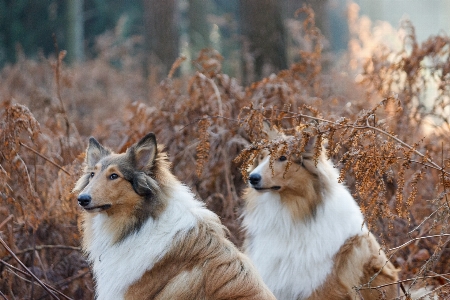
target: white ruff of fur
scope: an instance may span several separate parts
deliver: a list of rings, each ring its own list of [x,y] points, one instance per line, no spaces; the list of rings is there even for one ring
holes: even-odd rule
[[[321,286],[332,270],[334,256],[347,239],[355,235],[369,232],[363,225],[363,216],[357,204],[347,189],[337,181],[338,174],[329,161],[320,161],[318,165],[320,179],[328,181],[328,188],[322,193],[323,203],[318,207],[315,217],[305,221],[293,221],[287,207],[282,205],[279,193],[272,191],[258,194],[254,210],[245,212],[243,221],[247,231],[248,242],[246,251],[254,263],[264,281],[277,298],[285,300],[308,298],[312,292]]]
[[[146,271],[150,270],[170,249],[175,235],[185,232],[196,226],[197,220],[205,218],[214,218],[213,214],[205,208],[201,202],[197,201],[187,187],[180,183],[174,189],[166,208],[157,220],[149,218],[139,231],[127,237],[118,244],[112,245],[112,237],[105,233],[104,224],[107,218],[106,213],[100,213],[93,218],[93,228],[94,232],[92,246],[88,249],[89,259],[93,264],[93,270],[96,281],[98,300],[123,299],[128,287],[142,277]],[[120,273],[120,278],[116,277]]]

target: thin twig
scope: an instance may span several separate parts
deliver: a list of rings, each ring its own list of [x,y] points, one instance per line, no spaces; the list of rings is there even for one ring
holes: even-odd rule
[[[415,231],[420,227],[433,216],[433,215],[441,210],[445,204],[444,204],[440,206],[436,209],[429,215],[423,219],[421,223],[414,228],[408,232],[408,236],[409,235]]]
[[[82,251],[82,249],[81,247],[62,245],[40,245],[33,248],[26,248],[16,252],[16,255],[18,255],[36,250],[51,249],[62,249],[69,250]],[[12,256],[7,256],[3,258],[6,260],[8,260],[12,258]]]
[[[61,286],[66,285],[70,283],[79,278],[83,277],[91,272],[90,271],[89,268],[87,271],[80,273],[70,277],[64,279],[54,284],[57,286]]]
[[[197,75],[202,79],[209,82],[213,89],[218,102],[219,114],[220,117],[224,116],[223,115],[222,102],[220,94],[220,91],[219,91],[217,86],[213,80],[205,76],[203,73],[197,72]]]
[[[39,250],[55,248],[61,249],[72,250],[81,251],[81,247],[72,246],[62,245],[40,245],[33,248],[26,248],[22,250],[17,252],[17,254],[21,254],[27,252],[35,250]]]
[[[36,193],[38,193],[37,176],[37,158],[36,154],[35,154],[33,162],[34,164],[34,191],[35,189]]]
[[[3,246],[14,258],[34,279],[35,280],[46,290],[49,295],[56,299],[59,299],[45,284],[26,267],[8,246],[2,238],[0,236],[0,242]]]
[[[420,299],[429,299],[425,297],[432,294],[432,293],[435,294],[438,290],[442,289],[450,284],[450,282],[449,282],[447,283],[446,283],[435,288],[434,288],[430,291],[424,295],[422,295]],[[433,298],[434,300],[434,297]]]
[[[25,172],[27,176],[29,188],[32,193],[34,192],[34,190],[31,180],[28,170],[27,166],[23,160],[19,155],[16,155],[15,159],[19,160],[22,164],[24,168]]]
[[[28,282],[31,282],[15,273],[13,272],[15,271],[27,276],[31,276],[27,272],[23,271],[0,259],[0,263],[4,264],[7,268],[8,267],[13,274]],[[67,296],[48,284],[46,283],[42,283],[44,284],[50,289],[58,294],[64,298],[69,300],[73,300],[73,299]],[[34,282],[34,285],[39,285],[38,283]]]
[[[10,214],[0,225],[0,229],[4,226],[12,219],[13,219],[14,215],[12,214]]]
[[[414,281],[420,279],[433,278],[440,277],[448,275],[450,275],[450,273],[447,273],[443,274],[439,274],[432,276],[433,275],[423,276],[402,280],[400,280],[393,282],[376,286],[364,286],[358,287],[359,290],[376,289],[382,288],[384,287],[393,285],[406,282]]]
[[[60,169],[68,175],[71,176],[71,174],[62,167],[48,158],[38,152],[32,148],[28,146],[21,142],[19,142],[21,146],[22,146],[31,151],[42,158],[49,162],[55,166]]]
[[[4,294],[0,291],[0,297],[1,295],[3,299],[8,300]]]
[[[34,290],[35,284],[34,279],[32,276],[31,282],[30,299],[33,300],[34,298]],[[31,264],[34,265],[34,262],[36,251],[33,251],[31,257]],[[35,232],[33,230],[33,248],[35,248],[36,244],[35,236]],[[45,280],[48,281],[46,276],[45,276]],[[44,273],[45,275],[45,270],[43,268]]]
[[[38,252],[36,249],[34,249],[33,254],[37,259],[40,265],[42,270],[43,270],[44,279],[48,282],[49,281],[47,275],[47,269],[44,265]]]
[[[450,283],[450,278],[444,276],[448,275],[450,274],[439,274],[435,272],[431,271],[432,273],[436,274],[436,276],[440,277],[449,283]]]
[[[6,171],[0,163],[0,170],[9,178],[10,178],[7,173]]]
[[[450,234],[441,234],[437,235],[433,235],[421,237],[414,238],[403,244],[397,247],[391,248],[387,250],[388,252],[392,251],[396,251],[407,246],[408,245],[417,240],[425,239],[429,238],[433,238],[446,236],[450,236]]]

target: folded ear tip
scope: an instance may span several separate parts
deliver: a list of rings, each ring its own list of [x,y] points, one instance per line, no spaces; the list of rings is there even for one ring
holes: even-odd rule
[[[147,134],[148,137],[154,139],[156,142],[156,135],[152,132],[151,132]]]
[[[150,141],[156,145],[156,136],[153,132],[151,132],[147,134],[146,135],[144,138],[143,137],[141,141]]]
[[[91,136],[89,139],[89,144],[97,144],[95,145],[99,144],[99,143],[95,138]]]

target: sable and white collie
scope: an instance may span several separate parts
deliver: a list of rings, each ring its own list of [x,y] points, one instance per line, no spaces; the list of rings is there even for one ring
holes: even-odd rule
[[[155,135],[150,133],[122,154],[116,154],[100,145],[94,138],[90,139],[86,154],[84,175],[77,181],[74,191],[79,192],[78,203],[83,208],[81,228],[82,234],[82,246],[92,264],[94,277],[96,282],[96,296],[98,300],[127,299],[244,299],[248,300],[275,299],[258,274],[249,259],[236,248],[225,236],[226,231],[215,214],[205,208],[204,204],[195,199],[191,191],[170,173],[170,164],[161,146],[157,146]]]
[[[319,158],[316,166],[313,156],[315,139],[311,137],[301,156],[292,159],[292,165],[285,171],[288,160],[286,156],[274,157],[271,164],[269,152],[264,150],[256,160],[249,175],[249,186],[243,195],[246,205],[243,216],[243,224],[246,230],[245,251],[252,260],[264,281],[279,300],[304,299],[392,299],[398,295],[396,284],[389,285],[379,290],[362,289],[357,292],[354,288],[370,282],[370,286],[374,287],[395,282],[398,278],[397,271],[387,257],[374,237],[363,224],[363,216],[359,207],[345,186],[338,182],[338,172],[323,153]],[[265,126],[270,140],[278,139],[288,141],[293,138],[282,134]]]

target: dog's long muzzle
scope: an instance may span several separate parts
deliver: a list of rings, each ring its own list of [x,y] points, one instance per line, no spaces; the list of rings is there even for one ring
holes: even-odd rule
[[[78,201],[79,205],[85,209],[87,211],[94,212],[98,212],[106,210],[110,208],[111,206],[111,204],[107,204],[98,206],[91,206],[92,198],[89,194],[80,194],[78,197]]]

